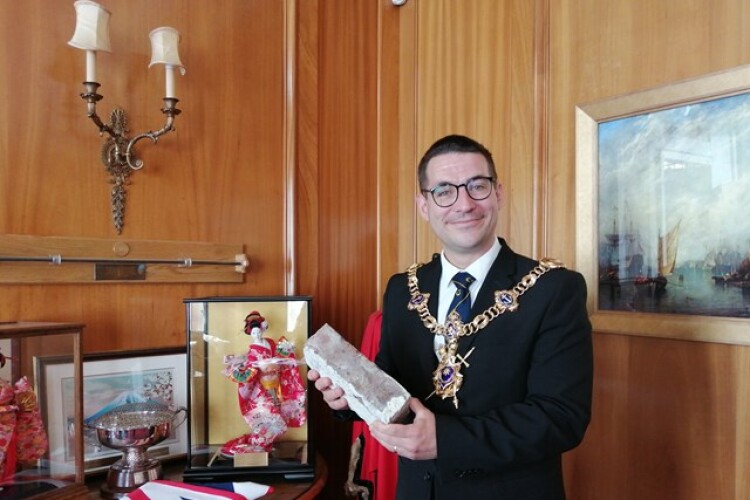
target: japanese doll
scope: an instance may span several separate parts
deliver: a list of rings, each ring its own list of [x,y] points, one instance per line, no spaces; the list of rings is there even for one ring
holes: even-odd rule
[[[27,465],[33,465],[35,461],[44,456],[48,448],[48,439],[41,416],[36,395],[27,378],[23,376],[14,384],[0,377],[0,483],[12,478],[15,473],[18,464]]]
[[[228,441],[221,449],[221,454],[226,457],[232,457],[237,454],[267,452],[272,450],[274,442],[290,427],[301,427],[306,421],[306,394],[296,359],[294,343],[282,336],[277,342],[263,334],[269,329],[266,319],[257,311],[252,311],[245,319],[244,333],[250,337],[251,341],[246,354],[225,356],[223,373],[238,385],[237,390],[240,411],[248,427],[248,433]]]

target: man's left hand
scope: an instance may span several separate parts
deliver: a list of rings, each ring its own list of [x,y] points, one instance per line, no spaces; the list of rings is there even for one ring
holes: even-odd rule
[[[414,460],[422,460],[435,459],[437,455],[436,427],[434,414],[429,410],[416,398],[411,398],[409,402],[410,408],[415,415],[413,422],[409,424],[385,424],[381,422],[375,422],[370,427],[371,434],[387,449],[396,453],[401,456]]]

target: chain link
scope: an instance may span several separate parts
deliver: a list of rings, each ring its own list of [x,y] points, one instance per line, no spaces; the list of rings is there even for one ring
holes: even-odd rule
[[[495,291],[495,303],[483,312],[474,317],[470,323],[457,322],[458,337],[471,335],[486,327],[490,322],[506,312],[516,310],[518,306],[518,298],[535,285],[538,279],[550,270],[565,267],[559,260],[544,258],[510,290]],[[430,294],[421,292],[418,287],[417,270],[424,264],[416,262],[407,269],[408,287],[411,297],[409,304],[409,310],[416,310],[425,327],[434,334],[445,336],[449,323],[441,324],[429,313],[428,304]],[[510,298],[510,306],[501,301],[500,297]]]

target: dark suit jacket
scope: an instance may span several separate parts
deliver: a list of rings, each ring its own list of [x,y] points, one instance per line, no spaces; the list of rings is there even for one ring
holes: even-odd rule
[[[561,454],[580,444],[590,419],[593,370],[591,328],[586,309],[586,286],[581,274],[565,269],[554,269],[545,274],[519,298],[519,309],[499,316],[483,329],[460,340],[458,353],[464,356],[471,347],[476,348],[467,360],[470,366],[462,368],[463,384],[458,393],[459,407],[455,409],[452,400],[429,395],[433,391],[432,376],[438,362],[433,349],[433,335],[423,325],[416,311],[408,310],[409,295],[406,274],[397,274],[390,279],[385,293],[382,335],[376,363],[397,380],[436,415],[437,447],[438,459],[416,462],[401,457],[399,464],[398,498],[411,500],[461,498],[502,500],[565,499],[561,468]],[[501,238],[502,250],[492,266],[472,308],[472,316],[492,306],[495,290],[512,289],[538,262],[514,253]],[[428,305],[432,315],[436,316],[441,263],[436,257],[417,271],[420,291],[431,293]]]

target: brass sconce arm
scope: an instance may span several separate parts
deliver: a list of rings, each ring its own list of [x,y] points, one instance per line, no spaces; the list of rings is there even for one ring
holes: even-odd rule
[[[174,129],[174,125],[175,117],[182,111],[175,107],[179,99],[168,97],[164,97],[164,106],[161,110],[166,116],[165,125],[157,131],[151,131],[140,134],[132,138],[127,145],[124,156],[129,167],[134,170],[140,170],[143,166],[143,160],[134,159],[133,154],[133,148],[138,141],[144,138],[150,138],[154,144],[157,142],[159,137]]]
[[[112,137],[117,135],[112,128],[102,122],[102,121],[96,112],[96,103],[104,97],[96,92],[101,85],[97,82],[84,82],[86,92],[79,95],[87,102],[87,108],[88,110],[87,115],[96,125],[99,129],[101,135],[104,131]]]
[[[179,99],[171,97],[164,97],[164,106],[161,110],[166,116],[165,124],[160,130],[141,133],[132,138],[128,138],[124,110],[118,108],[113,111],[110,125],[104,123],[96,112],[96,103],[104,97],[96,93],[100,84],[96,82],[84,82],[87,91],[80,96],[87,102],[87,115],[94,123],[102,134],[107,133],[111,139],[108,143],[113,150],[103,156],[103,160],[108,169],[112,168],[114,164],[121,166],[127,165],[133,170],[139,170],[143,168],[144,164],[142,160],[136,159],[133,148],[138,141],[145,138],[150,138],[153,143],[157,143],[159,137],[173,130],[175,118],[182,111],[175,107]]]

